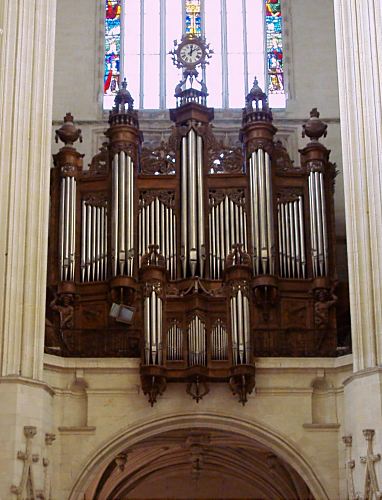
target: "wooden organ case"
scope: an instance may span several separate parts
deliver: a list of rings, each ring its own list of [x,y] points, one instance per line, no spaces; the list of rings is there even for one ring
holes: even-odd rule
[[[140,373],[143,390],[152,405],[170,381],[186,382],[188,393],[197,401],[208,392],[210,382],[226,382],[244,405],[255,384],[255,356],[334,356],[336,352],[334,222],[333,199],[335,168],[329,161],[329,151],[318,141],[327,131],[315,108],[302,133],[311,140],[301,152],[301,167],[294,167],[282,143],[273,140],[276,132],[266,96],[255,82],[243,109],[240,139],[243,147],[227,148],[212,133],[213,109],[206,107],[206,93],[191,88],[178,94],[177,108],[169,112],[174,124],[170,138],[155,149],[142,148],[143,139],[132,99],[124,83],[116,98],[106,134],[108,140],[93,159],[88,170],[82,169],[82,156],[72,144],[82,136],[69,113],[62,127],[55,133],[65,144],[55,156],[52,172],[46,334],[46,351],[63,356],[100,357],[141,357]]]

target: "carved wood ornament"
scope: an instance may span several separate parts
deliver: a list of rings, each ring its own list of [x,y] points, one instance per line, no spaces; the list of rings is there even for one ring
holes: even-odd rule
[[[283,145],[273,140],[276,130],[266,97],[256,82],[246,99],[240,134],[242,148],[230,148],[218,142],[212,132],[213,109],[206,107],[204,91],[179,90],[178,107],[169,112],[174,125],[169,142],[162,142],[157,148],[141,149],[143,137],[139,129],[138,113],[133,109],[133,100],[124,82],[109,117],[108,140],[94,158],[87,172],[82,171],[82,156],[72,144],[81,136],[70,115],[56,134],[66,143],[55,157],[55,167],[52,171],[48,275],[47,350],[65,356],[142,356],[141,375],[143,390],[152,405],[170,382],[184,382],[191,397],[198,401],[211,390],[211,383],[225,382],[244,405],[255,384],[255,356],[281,355],[292,356],[333,356],[336,352],[334,238],[333,168],[329,162],[329,151],[318,141],[327,128],[314,111],[304,130],[311,140],[301,152],[301,168],[294,167]],[[109,312],[113,306],[133,317],[124,322]]]

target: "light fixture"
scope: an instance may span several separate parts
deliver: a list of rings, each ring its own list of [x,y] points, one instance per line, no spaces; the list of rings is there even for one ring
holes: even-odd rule
[[[121,304],[113,303],[111,307],[109,315],[114,318],[116,319],[116,321],[128,324],[132,324],[134,315],[136,309],[134,307],[128,306]]]

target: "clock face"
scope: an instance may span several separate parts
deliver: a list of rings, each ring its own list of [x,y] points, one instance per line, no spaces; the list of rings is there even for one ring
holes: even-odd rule
[[[201,47],[197,44],[193,42],[191,42],[182,46],[179,53],[179,56],[182,62],[188,65],[195,65],[202,59],[203,55],[203,51]]]

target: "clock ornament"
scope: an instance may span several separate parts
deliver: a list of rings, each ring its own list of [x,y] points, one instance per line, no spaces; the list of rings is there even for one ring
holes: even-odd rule
[[[206,85],[204,79],[198,80],[199,73],[196,67],[200,66],[204,75],[205,66],[209,63],[208,59],[212,56],[213,52],[205,38],[189,33],[182,37],[181,41],[174,40],[174,47],[169,53],[172,57],[172,61],[177,68],[182,69],[182,77],[175,89],[175,96],[177,99],[177,105],[181,105],[190,102],[198,102],[203,105],[206,105],[206,99],[208,94]],[[194,79],[200,86],[200,90],[194,89],[193,87]]]

